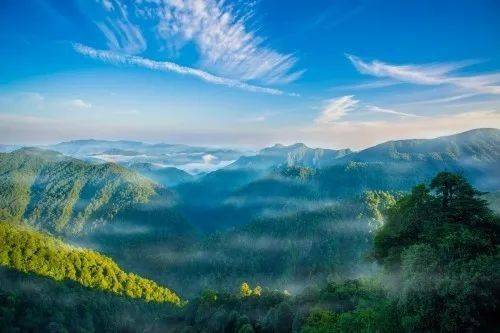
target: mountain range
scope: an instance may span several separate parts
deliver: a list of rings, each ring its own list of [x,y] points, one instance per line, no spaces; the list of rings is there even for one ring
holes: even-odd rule
[[[194,224],[210,230],[222,228],[240,223],[244,224],[266,211],[282,211],[284,206],[293,208],[299,200],[303,204],[310,205],[319,200],[336,200],[359,196],[369,190],[406,191],[416,184],[428,181],[438,172],[446,170],[462,173],[477,187],[485,191],[497,191],[500,187],[500,178],[497,173],[500,168],[500,129],[477,129],[471,131],[435,139],[390,141],[361,151],[316,149],[310,148],[302,144],[287,146],[277,145],[264,149],[252,156],[243,156],[230,165],[191,182],[179,185],[173,189],[179,194],[182,212]]]
[[[499,154],[500,129],[478,129],[456,135],[434,139],[390,141],[361,151],[316,149],[299,144],[266,148],[253,155],[233,156],[234,162],[215,171],[194,176],[177,168],[160,166],[152,162],[115,163],[92,160],[94,154],[119,154],[123,156],[135,156],[146,145],[138,142],[106,142],[93,140],[60,144],[58,148],[81,159],[46,149],[22,148],[9,153],[0,153],[0,222],[21,223],[64,239],[71,244],[90,247],[112,257],[125,270],[132,271],[189,295],[209,286],[225,287],[231,279],[242,279],[248,276],[265,281],[270,286],[298,282],[308,277],[311,281],[323,278],[334,271],[344,276],[355,274],[359,266],[344,266],[345,261],[356,263],[369,244],[373,216],[366,204],[368,198],[378,206],[419,183],[428,181],[438,172],[444,170],[462,172],[481,190],[499,191]],[[284,264],[270,273],[266,270],[271,261],[264,258],[276,258]],[[166,149],[190,149],[185,146],[173,148],[165,144]],[[328,266],[332,258],[337,258],[333,266]],[[341,249],[332,243],[333,238],[340,245]],[[319,253],[328,254],[324,261]]]

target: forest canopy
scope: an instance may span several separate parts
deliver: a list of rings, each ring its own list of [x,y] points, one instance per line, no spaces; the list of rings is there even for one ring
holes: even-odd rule
[[[49,277],[56,280],[71,280],[79,283],[87,287],[98,289],[133,298],[139,298],[149,301],[170,303],[176,305],[181,305],[181,299],[174,292],[151,281],[134,274],[123,271],[113,260],[94,251],[82,248],[73,247],[49,235],[21,226],[5,222],[0,224],[0,265],[10,267],[23,272],[28,272]]]

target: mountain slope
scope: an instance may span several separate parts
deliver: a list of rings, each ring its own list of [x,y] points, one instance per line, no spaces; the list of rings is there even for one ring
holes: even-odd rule
[[[96,140],[90,139],[88,140],[76,140],[65,142],[63,142],[47,147],[48,149],[62,153],[66,155],[75,156],[85,156],[102,153],[105,151],[114,149],[119,150],[137,150],[147,146],[143,143],[134,141],[118,141]]]
[[[445,136],[433,139],[421,139],[389,141],[353,154],[343,159],[354,160],[364,162],[414,161],[427,161],[431,160],[442,161],[462,161],[462,163],[497,163],[500,159],[500,129],[476,129],[461,133],[449,136]]]
[[[168,324],[163,323],[170,314],[178,309],[167,303],[147,302],[143,300],[118,295],[103,291],[85,287],[73,281],[56,281],[50,278],[20,272],[0,265],[0,332],[94,332],[98,331],[111,332],[169,332]]]
[[[194,176],[184,171],[174,167],[158,167],[151,163],[132,163],[134,164],[128,165],[128,169],[132,170],[153,181],[159,184],[163,185],[167,187],[175,186],[179,184],[188,182],[194,180]]]
[[[430,139],[407,140],[391,141],[355,153],[338,160],[339,164],[354,162],[359,162],[366,165],[379,164],[385,169],[384,173],[407,181],[412,187],[417,179],[420,183],[429,180],[431,176],[440,171],[446,170],[464,174],[474,185],[483,190],[498,190],[500,186],[499,172],[500,168],[500,129],[477,129],[453,135]],[[384,177],[385,181],[390,183],[392,177]]]
[[[310,148],[301,143],[288,146],[278,145],[263,149],[257,154],[253,156],[244,156],[240,158],[228,167],[233,168],[243,168],[266,169],[280,165],[295,166],[303,166],[317,168],[324,167],[335,163],[335,160],[351,153],[350,149],[337,150],[314,148]]]
[[[158,195],[165,209],[172,205],[172,195],[158,187],[152,182],[134,173],[114,164],[103,164],[95,165],[71,158],[55,152],[31,148],[24,148],[14,152],[0,155],[0,221],[16,221],[21,220],[53,233],[64,234],[78,234],[116,220],[119,216],[126,217],[127,212],[148,204],[153,199],[159,200]]]
[[[155,282],[140,277],[134,274],[125,272],[111,259],[91,250],[71,246],[48,235],[17,224],[2,222],[0,226],[0,265],[10,267],[23,272],[29,272],[59,280],[72,280],[85,286],[135,298],[141,298],[149,301],[166,302],[178,305],[181,303],[180,298],[173,292],[166,288],[159,286]]]

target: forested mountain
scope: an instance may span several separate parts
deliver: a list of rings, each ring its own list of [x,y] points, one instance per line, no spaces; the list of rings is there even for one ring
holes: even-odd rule
[[[476,129],[463,133],[432,139],[390,141],[361,151],[345,157],[338,162],[347,163],[351,161],[370,164],[375,163],[380,164],[390,173],[409,180],[418,176],[422,177],[417,181],[427,181],[437,172],[444,170],[462,173],[468,177],[475,185],[484,190],[498,190],[500,186],[500,179],[491,176],[500,169],[500,129]]]
[[[79,283],[84,286],[134,298],[141,298],[148,301],[165,302],[180,305],[181,300],[175,293],[166,288],[159,286],[154,282],[124,271],[112,260],[96,252],[86,249],[73,247],[44,233],[36,231],[16,223],[1,222],[0,227],[0,265],[6,266],[22,272],[33,273],[51,278],[55,280],[71,280]]]
[[[498,287],[498,245],[499,221],[476,190],[460,175],[440,172],[429,184],[414,187],[411,192],[394,199],[381,192],[367,194],[368,211],[356,211],[354,206],[330,210],[324,214],[300,214],[290,219],[262,220],[225,235],[215,235],[207,240],[205,246],[183,257],[168,255],[170,263],[192,262],[188,269],[179,273],[185,277],[184,283],[190,285],[197,281],[224,281],[224,287],[214,284],[177,310],[159,305],[124,299],[67,283],[59,283],[0,269],[0,324],[2,328],[18,328],[22,331],[36,330],[113,331],[121,329],[136,331],[171,332],[334,332],[455,332],[459,331],[488,332],[496,330],[500,291]],[[360,266],[356,260],[375,260],[383,269],[373,278],[347,279],[340,272]],[[360,233],[356,229],[361,219],[349,220],[353,215],[386,220],[373,229],[375,242],[372,248],[370,233]],[[305,284],[299,288],[282,290],[294,286],[285,284],[269,285],[269,278],[284,273],[296,277]],[[216,280],[207,275],[206,267],[218,264]],[[313,274],[330,272],[328,279],[312,280]],[[72,299],[71,306],[61,300],[63,295]],[[364,259],[358,255],[367,249]]]
[[[337,159],[351,153],[351,150],[347,149],[338,150],[315,148],[310,148],[302,143],[298,143],[290,146],[285,146],[278,144],[271,147],[260,150],[255,156],[244,156],[240,158],[228,167],[233,168],[248,168],[260,170],[282,165],[291,166],[303,166],[315,168],[319,168],[334,164]]]
[[[464,164],[471,163],[498,163],[500,156],[500,129],[485,128],[483,129],[476,129],[453,135],[441,137],[433,139],[416,139],[393,141],[386,142],[351,155],[344,159],[362,162],[380,162],[403,161],[458,161]]]
[[[408,191],[414,185],[428,181],[439,171],[454,171],[465,175],[475,185],[482,190],[491,191],[500,189],[500,177],[497,176],[500,169],[499,130],[493,129],[480,129],[455,135],[427,140],[405,140],[386,143],[358,152],[312,149],[300,144],[289,146],[276,146],[262,150],[259,154],[242,158],[227,167],[211,173],[193,182],[183,184],[174,189],[179,195],[181,203],[180,209],[192,224],[206,231],[218,230],[233,226],[245,224],[270,212],[295,212],[309,209],[319,201],[338,200],[349,199],[362,196],[364,192],[381,190],[392,192]]]
[[[490,326],[491,309],[495,309],[498,290],[493,287],[498,221],[479,196],[496,205],[498,193],[481,194],[465,181],[463,174],[481,189],[497,188],[498,130],[478,130],[449,137],[388,143],[356,153],[319,152],[300,145],[270,148],[253,157],[243,158],[229,166],[204,175],[193,176],[178,169],[160,168],[149,162],[137,164],[91,163],[46,150],[26,148],[0,155],[0,261],[4,266],[58,280],[70,280],[92,289],[73,289],[79,302],[93,309],[97,306],[89,295],[97,290],[148,300],[180,302],[180,298],[158,284],[168,286],[191,301],[177,312],[150,307],[155,315],[139,316],[149,306],[127,302],[126,306],[107,296],[96,296],[98,300],[132,311],[137,327],[148,329],[147,322],[160,331],[220,331],[237,332],[241,329],[258,332],[440,331],[475,330]],[[29,291],[16,289],[17,302],[0,292],[0,314],[16,312],[11,318],[27,318],[20,309],[27,304],[50,312],[40,298],[29,299]],[[42,318],[34,320],[29,327],[47,327],[51,322],[70,327],[66,319],[59,317],[49,322]],[[42,282],[48,293],[58,296],[62,287],[56,282]],[[134,156],[133,151],[113,148],[105,152]],[[119,327],[117,313],[106,310],[112,318],[111,327]],[[88,322],[102,323],[102,318],[94,313],[89,316]],[[59,302],[50,301],[66,313],[72,312]],[[426,285],[427,272],[439,279]],[[428,286],[432,292],[426,293],[419,289],[420,284]],[[458,171],[461,175],[440,172],[445,170]],[[49,234],[61,236],[64,241],[55,239]],[[476,290],[488,290],[482,297]],[[451,293],[460,297],[452,302]]]
[[[20,148],[19,146],[15,145],[6,145],[0,144],[0,153],[5,153],[10,152],[19,148]]]
[[[17,221],[22,220],[29,224],[57,234],[73,235],[87,232],[113,221],[132,222],[131,218],[138,211],[151,210],[153,202],[155,210],[163,210],[164,226],[181,223],[181,219],[171,210],[174,200],[171,194],[151,181],[115,164],[91,164],[54,152],[32,148],[24,148],[11,153],[0,154],[0,221]]]
[[[136,151],[146,146],[145,143],[133,141],[117,141],[97,140],[89,139],[87,140],[76,140],[58,143],[58,144],[47,146],[47,149],[59,152],[71,156],[85,157],[90,155],[102,153],[113,149],[120,150]]]
[[[196,178],[194,176],[184,171],[174,167],[161,167],[156,165],[152,163],[132,163],[127,166],[127,168],[136,172],[158,184],[165,185],[163,186],[170,187],[175,186],[184,183],[189,182],[194,180]]]
[[[78,283],[68,280],[59,281],[31,274],[27,274],[0,266],[0,332],[7,332],[152,332],[167,331],[166,324],[168,317],[172,315],[172,307],[167,303],[146,302],[140,299],[125,297],[111,293],[85,287]]]

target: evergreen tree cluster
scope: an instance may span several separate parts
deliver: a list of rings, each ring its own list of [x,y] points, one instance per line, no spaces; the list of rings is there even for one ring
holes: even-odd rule
[[[124,271],[111,259],[91,250],[71,246],[46,234],[21,226],[5,222],[0,224],[0,265],[6,266],[22,272],[29,272],[59,280],[71,280],[79,283],[84,286],[134,298],[138,298],[161,303],[165,302],[177,305],[181,304],[180,298],[172,291],[159,285],[152,281]]]

